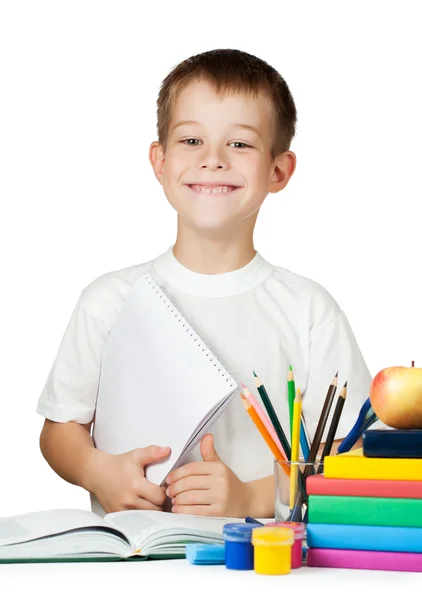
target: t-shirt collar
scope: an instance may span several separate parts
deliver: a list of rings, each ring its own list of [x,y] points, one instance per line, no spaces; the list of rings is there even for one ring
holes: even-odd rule
[[[188,269],[175,258],[172,245],[167,251],[156,258],[153,262],[153,266],[158,275],[163,279],[173,288],[179,291],[196,296],[212,298],[235,296],[249,291],[262,283],[271,273],[274,267],[269,263],[257,252],[252,260],[247,264],[239,269],[219,274],[203,274]]]

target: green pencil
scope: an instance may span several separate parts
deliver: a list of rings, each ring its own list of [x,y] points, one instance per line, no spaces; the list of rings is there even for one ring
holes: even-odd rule
[[[288,404],[289,408],[290,426],[290,439],[292,440],[293,416],[293,410],[296,393],[295,386],[294,373],[293,375],[292,365],[290,365],[288,376],[288,385],[287,383],[288,391]]]
[[[271,422],[274,428],[288,460],[291,461],[291,449],[289,443],[287,439],[277,416],[263,384],[255,372],[253,370],[254,378],[254,382],[269,416]]]

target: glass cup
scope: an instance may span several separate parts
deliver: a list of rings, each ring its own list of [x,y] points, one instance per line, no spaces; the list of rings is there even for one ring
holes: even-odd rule
[[[282,461],[274,460],[274,467],[275,512],[275,521],[284,521],[288,520],[298,522],[302,521],[307,508],[306,476],[316,474],[320,467],[321,462],[317,460],[313,462],[309,462],[301,460],[293,462],[291,461]]]

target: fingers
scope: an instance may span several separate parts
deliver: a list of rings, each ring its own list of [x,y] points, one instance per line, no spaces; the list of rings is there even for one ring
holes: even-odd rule
[[[207,505],[211,504],[211,490],[190,490],[181,493],[174,497],[172,501],[174,506],[185,505],[183,506]]]
[[[162,447],[154,445],[149,446],[144,448],[137,448],[131,452],[132,458],[137,466],[145,467],[145,465],[161,461],[168,457],[171,451],[169,447]]]
[[[154,504],[149,502],[143,498],[139,498],[136,503],[136,506],[133,507],[133,509],[142,510],[149,510],[162,511],[162,505],[158,506]]]
[[[201,439],[200,446],[200,450],[202,458],[204,462],[222,462],[216,451],[214,446],[213,435],[211,434],[207,434]]]
[[[168,487],[166,493],[170,498],[174,497],[183,492],[190,490],[209,490],[211,486],[210,478],[207,474],[207,476],[191,476],[185,477],[175,482],[175,483]]]
[[[143,477],[135,489],[135,493],[141,498],[148,502],[153,504],[157,506],[162,506],[164,503],[166,498],[166,494],[164,489],[153,483],[144,478]]]
[[[194,462],[185,465],[181,467],[170,473],[166,480],[167,485],[171,485],[183,478],[190,476],[197,476],[210,475],[215,471],[216,463],[210,462]]]

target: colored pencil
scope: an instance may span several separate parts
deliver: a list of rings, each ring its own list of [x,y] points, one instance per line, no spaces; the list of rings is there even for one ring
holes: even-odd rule
[[[309,460],[308,459],[310,448],[309,444],[303,416],[303,412],[301,416],[300,437],[300,444],[304,460],[305,461]]]
[[[264,386],[259,378],[253,370],[255,384],[266,409],[271,422],[276,432],[280,442],[285,452],[287,459],[290,460],[291,458],[291,451],[289,443],[287,439],[280,423],[267,393]]]
[[[287,382],[288,390],[289,416],[290,416],[290,440],[292,440],[293,409],[293,405],[295,400],[296,393],[295,388],[295,380],[292,365],[290,365],[288,375],[288,384]],[[302,450],[303,457],[306,462],[309,454],[309,443],[304,421],[303,413],[301,413],[300,438],[300,446]]]
[[[290,509],[294,508],[297,491],[298,476],[299,468],[298,464],[299,456],[300,433],[301,415],[301,408],[302,404],[300,390],[298,387],[294,403],[293,412],[292,443],[291,448],[291,460],[290,483],[290,501],[289,505]]]
[[[245,395],[247,399],[253,407],[266,428],[268,432],[271,436],[274,442],[278,447],[284,458],[284,460],[287,460],[284,450],[278,438],[275,430],[273,426],[259,404],[257,400],[250,390],[242,383],[241,384]]]
[[[328,389],[324,404],[320,415],[315,434],[313,438],[307,462],[313,463],[316,460],[318,451],[332,404],[336,393],[338,382],[338,371],[332,381]],[[307,465],[304,470],[304,476],[305,478],[314,471],[312,465]]]
[[[240,392],[242,399],[243,404],[250,417],[267,444],[274,456],[276,460],[281,461],[285,460],[278,447],[274,442],[271,437],[265,426],[259,417],[256,411],[244,394]],[[283,469],[288,476],[290,476],[290,470],[288,465],[282,464]]]
[[[255,518],[249,516],[245,517],[245,523],[251,523],[259,525],[263,525],[265,524],[260,521],[255,519]]]
[[[290,439],[292,442],[293,420],[293,415],[295,396],[296,395],[295,388],[295,383],[294,376],[291,363],[290,365],[288,375],[288,380],[287,384],[288,392],[288,405],[289,409],[290,427]]]
[[[337,401],[327,436],[326,441],[323,448],[320,465],[317,472],[322,474],[323,470],[323,463],[326,456],[330,455],[335,437],[338,426],[339,421],[341,416],[347,393],[347,380],[342,389]]]

